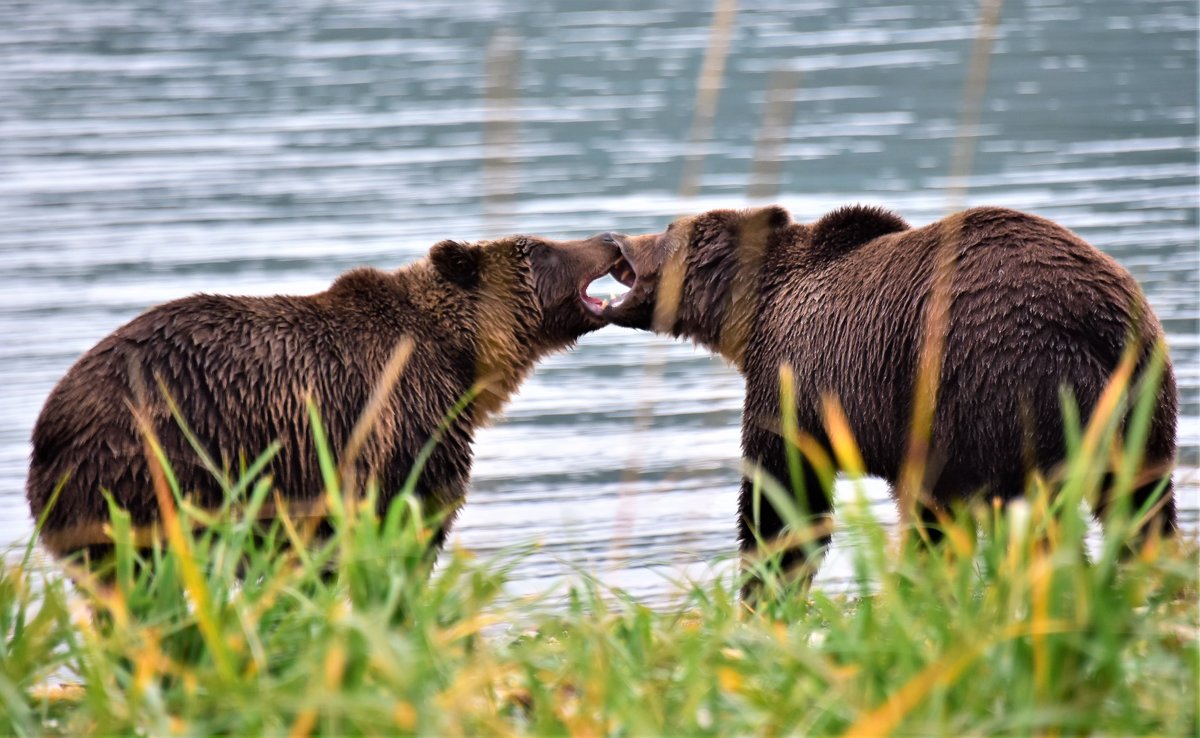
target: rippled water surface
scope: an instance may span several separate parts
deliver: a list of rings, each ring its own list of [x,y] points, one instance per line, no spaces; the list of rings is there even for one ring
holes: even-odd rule
[[[97,340],[151,305],[198,291],[256,294],[319,291],[340,272],[360,264],[395,268],[444,238],[472,239],[516,230],[567,238],[607,230],[657,230],[677,213],[744,204],[755,182],[804,220],[853,200],[887,205],[919,225],[945,214],[951,153],[977,19],[972,3],[791,0],[740,2],[709,144],[698,149],[687,141],[712,14],[635,4],[619,12],[592,3],[442,2],[279,2],[0,0],[0,405],[0,545],[26,537],[31,528],[23,495],[30,428],[48,391],[74,360]],[[1140,280],[1167,329],[1183,398],[1181,494],[1186,524],[1196,526],[1200,398],[1200,269],[1197,234],[1197,16],[1192,0],[1008,0],[997,30],[967,204],[1002,204],[1057,219],[1118,259]],[[518,572],[517,587],[536,588],[566,567],[580,567],[647,595],[667,590],[666,574],[712,575],[733,552],[741,380],[722,362],[682,344],[610,327],[542,365],[499,423],[480,434],[473,493],[453,537],[456,544],[485,553],[507,545],[541,544]],[[772,79],[787,81],[775,97],[792,106],[775,166],[753,166]],[[706,153],[698,196],[678,197],[685,156]],[[837,580],[847,546],[843,540],[822,576]],[[894,518],[881,484],[869,487],[880,514]],[[496,95],[511,78],[515,99]]]

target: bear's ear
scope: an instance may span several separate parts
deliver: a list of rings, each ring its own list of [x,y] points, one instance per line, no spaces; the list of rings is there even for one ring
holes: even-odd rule
[[[480,249],[452,240],[445,240],[433,245],[428,256],[437,271],[445,280],[465,289],[472,289],[478,285],[480,277],[481,261]]]
[[[788,226],[791,222],[791,216],[787,209],[778,205],[770,205],[762,208],[756,215],[761,218],[771,230],[777,230]]]

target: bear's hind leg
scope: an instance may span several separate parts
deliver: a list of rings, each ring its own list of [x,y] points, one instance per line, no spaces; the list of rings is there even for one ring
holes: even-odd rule
[[[931,473],[925,489],[930,491],[923,494],[923,498],[910,502],[912,510],[905,510],[905,503],[897,492],[897,487],[893,485],[891,493],[900,508],[901,540],[903,545],[918,551],[939,549],[947,538],[949,529],[966,525],[970,528],[961,532],[973,539],[978,532],[973,522],[957,513],[960,506],[976,491],[961,480],[949,475],[934,479]]]
[[[918,531],[915,537],[921,540],[927,541],[928,545],[935,548],[939,546],[945,538],[945,534],[941,517],[944,517],[945,513],[938,515],[941,511],[929,505],[917,504],[917,514],[923,534]]]
[[[1170,537],[1177,532],[1177,513],[1174,495],[1173,481],[1168,477],[1165,482],[1162,478],[1155,479],[1139,486],[1128,492],[1129,498],[1127,505],[1128,515],[1135,516],[1146,508],[1145,524],[1139,529],[1133,532],[1129,542],[1132,548],[1136,550],[1146,541],[1160,535]],[[1103,487],[1093,513],[1094,518],[1103,525],[1107,525],[1106,519],[1113,504],[1112,495],[1113,475],[1107,474],[1103,482]]]

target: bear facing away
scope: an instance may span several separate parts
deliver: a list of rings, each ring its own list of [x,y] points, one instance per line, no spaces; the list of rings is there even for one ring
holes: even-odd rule
[[[342,275],[324,292],[307,296],[246,297],[197,295],[155,307],[109,335],[77,361],[50,394],[35,425],[27,497],[35,521],[42,515],[57,485],[64,485],[41,530],[42,542],[56,555],[107,550],[103,527],[110,515],[101,490],[108,490],[137,526],[153,523],[160,512],[133,407],[140,407],[158,438],[182,490],[202,508],[218,508],[223,493],[171,415],[158,383],[179,407],[181,416],[216,463],[234,470],[278,440],[281,447],[269,466],[274,486],[288,502],[318,500],[323,486],[307,412],[308,397],[314,399],[334,453],[343,449],[400,342],[411,340],[411,354],[353,468],[359,482],[377,481],[381,513],[405,483],[419,453],[447,415],[477,382],[484,388],[444,432],[420,474],[415,490],[427,509],[446,514],[433,542],[439,547],[467,490],[474,430],[499,409],[539,359],[602,326],[599,301],[585,295],[588,283],[609,270],[620,256],[612,234],[567,243],[517,236],[472,244],[443,241],[432,247],[428,257],[392,272],[361,268]]]
[[[1040,217],[995,207],[975,208],[916,229],[894,214],[877,208],[856,206],[839,209],[810,224],[794,223],[785,209],[717,210],[677,220],[662,233],[620,238],[625,259],[611,273],[631,289],[604,309],[604,317],[616,324],[689,338],[732,361],[746,379],[742,439],[745,461],[784,483],[790,479],[780,427],[780,367],[793,367],[798,428],[834,459],[823,421],[822,396],[833,396],[841,405],[869,473],[896,485],[908,444],[915,390],[939,259],[948,253],[953,259],[945,330],[921,518],[933,523],[936,510],[975,493],[1010,499],[1023,493],[1030,471],[1052,474],[1065,455],[1061,390],[1071,392],[1085,423],[1131,340],[1141,374],[1163,333],[1133,277],[1113,260],[1067,230]],[[1169,480],[1175,454],[1177,391],[1169,363],[1157,396],[1142,475],[1132,503],[1135,510],[1167,479],[1151,525],[1169,533],[1176,527],[1175,505]],[[751,479],[742,480],[739,534],[744,563],[757,548],[756,533],[769,543],[783,532],[783,519],[764,497],[756,509]],[[829,483],[801,458],[806,504],[815,522],[826,522],[831,506]],[[786,568],[804,563],[804,551],[780,541]]]

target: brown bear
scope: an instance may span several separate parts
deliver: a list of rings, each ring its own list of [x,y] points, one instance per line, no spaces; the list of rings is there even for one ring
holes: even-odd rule
[[[746,378],[742,439],[744,460],[783,483],[802,480],[807,512],[824,525],[816,544],[827,545],[831,474],[822,475],[802,456],[800,474],[789,468],[781,435],[780,368],[786,364],[793,368],[798,429],[833,459],[823,414],[823,396],[839,401],[869,473],[897,484],[910,438],[916,384],[938,272],[951,275],[942,359],[919,516],[932,523],[938,510],[978,492],[1008,500],[1023,493],[1029,471],[1052,472],[1065,455],[1061,390],[1070,391],[1085,422],[1132,339],[1141,370],[1164,334],[1133,277],[1113,260],[1061,226],[1040,217],[997,207],[974,208],[917,229],[882,208],[844,206],[811,224],[794,223],[785,209],[775,206],[752,210],[716,210],[676,220],[662,233],[620,238],[625,259],[611,273],[631,290],[605,307],[604,317],[615,324],[689,338],[730,360]],[[1132,504],[1143,504],[1165,476],[1168,481],[1153,520],[1166,533],[1176,528],[1175,506],[1169,479],[1175,453],[1177,389],[1168,363],[1154,409],[1143,477]],[[751,479],[745,478],[740,497],[740,543],[745,563],[760,539],[779,543],[785,568],[805,563],[805,551],[779,538],[785,522],[764,497],[756,509]]]
[[[105,551],[106,489],[139,527],[156,522],[160,512],[133,407],[149,419],[182,490],[204,509],[221,506],[223,491],[173,418],[160,387],[177,404],[181,416],[214,462],[234,470],[276,441],[281,447],[268,468],[275,487],[287,502],[316,501],[324,490],[306,404],[311,397],[319,409],[332,450],[344,449],[398,345],[411,340],[411,352],[354,466],[357,480],[377,482],[381,512],[403,486],[422,448],[437,432],[440,439],[421,471],[415,489],[428,510],[446,513],[432,549],[440,546],[467,491],[474,430],[500,408],[540,358],[603,326],[599,300],[586,296],[586,286],[620,259],[612,233],[584,240],[565,242],[517,236],[472,244],[443,241],[431,247],[428,257],[392,272],[360,267],[341,276],[326,291],[307,296],[242,297],[201,294],[154,307],[109,335],[79,359],[49,395],[34,428],[27,496],[35,521],[46,513],[41,539],[55,555]],[[438,426],[474,385],[484,389],[446,428]],[[62,490],[50,511],[45,510],[59,484]]]

